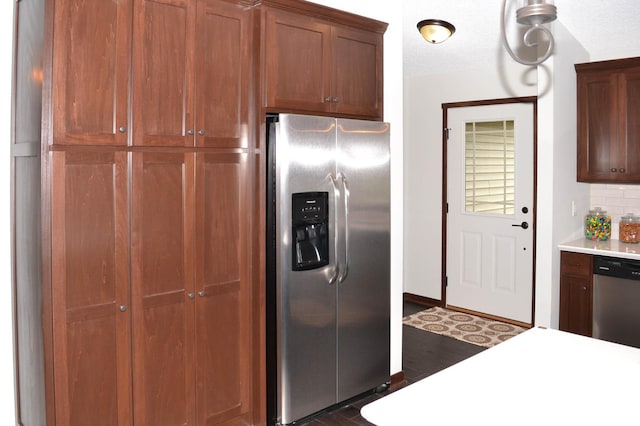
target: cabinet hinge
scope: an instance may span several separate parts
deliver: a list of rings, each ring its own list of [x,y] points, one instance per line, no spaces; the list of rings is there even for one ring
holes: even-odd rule
[[[449,140],[450,132],[453,129],[449,128],[444,128],[446,138],[447,142]]]

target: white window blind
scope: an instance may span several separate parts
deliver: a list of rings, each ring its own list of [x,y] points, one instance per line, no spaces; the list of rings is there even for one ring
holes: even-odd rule
[[[509,215],[514,214],[514,202],[515,198],[514,177],[515,168],[514,153],[514,121],[509,119],[504,121],[472,122],[465,123],[465,177],[466,185],[465,208],[466,212]]]

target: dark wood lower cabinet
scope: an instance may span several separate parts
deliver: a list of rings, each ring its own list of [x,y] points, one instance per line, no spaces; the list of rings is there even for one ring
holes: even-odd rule
[[[53,362],[56,400],[55,413],[57,425],[103,425],[128,424],[131,414],[131,317],[129,309],[128,249],[127,232],[127,153],[54,152],[52,162],[52,212],[51,216],[52,250]]]
[[[248,153],[176,152],[99,152],[70,150],[53,152],[51,188],[53,357],[56,425],[187,425],[256,424],[252,397],[256,380],[253,332],[251,254],[252,195]]]
[[[587,336],[592,336],[593,278],[593,255],[561,251],[561,256],[560,289],[560,318],[559,329]]]
[[[196,155],[195,261],[196,305],[195,339],[196,353],[196,389],[197,425],[225,424],[232,420],[240,424],[251,424],[251,397],[252,357],[251,324],[252,319],[250,275],[251,243],[250,221],[247,212],[252,211],[251,205],[248,155],[243,153],[216,154],[200,153]]]

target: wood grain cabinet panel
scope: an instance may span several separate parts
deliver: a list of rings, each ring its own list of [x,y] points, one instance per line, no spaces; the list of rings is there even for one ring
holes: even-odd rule
[[[133,102],[134,132],[133,145],[148,146],[186,146],[193,145],[193,136],[188,135],[189,130],[193,131],[193,94],[191,88],[193,84],[193,58],[194,20],[196,11],[195,2],[186,0],[138,0],[134,5],[133,68]]]
[[[233,419],[235,424],[249,424],[251,411],[250,397],[251,369],[251,328],[250,247],[250,223],[245,212],[250,204],[248,188],[248,163],[246,154],[197,154],[196,171],[197,180],[196,237],[196,328],[197,365],[196,370],[198,424],[206,425],[223,424]]]
[[[194,394],[195,388],[193,371],[194,359],[194,283],[193,244],[194,228],[193,153],[152,153],[133,153],[131,244],[133,325],[134,423],[143,425],[162,424],[194,424],[195,406]]]
[[[332,90],[334,98],[333,107],[336,113],[377,118],[382,119],[383,84],[382,57],[382,34],[341,27],[334,27],[332,41],[334,60],[332,70]]]
[[[250,7],[218,0],[165,0],[142,0],[135,3],[135,16],[133,56],[133,110],[135,126],[133,144],[142,146],[248,147],[247,131],[250,79]]]
[[[54,133],[53,143],[61,145],[126,145],[128,130],[128,109],[132,0],[107,1],[87,0],[56,1],[55,14],[52,84],[54,117],[53,127]]]
[[[640,183],[640,57],[620,60],[596,62],[576,65],[578,90],[578,181],[591,182]]]
[[[319,11],[307,9],[303,13],[291,9],[297,7],[287,4],[287,10],[283,10],[281,2],[277,1],[270,7],[264,7],[264,40],[265,54],[264,75],[265,93],[264,106],[275,111],[309,112],[381,120],[383,96],[383,34],[387,24],[349,15],[344,24],[336,10]]]
[[[326,22],[306,16],[277,10],[267,9],[266,14],[265,34],[266,52],[266,67],[265,71],[266,91],[266,106],[287,109],[330,112],[332,107],[330,46],[331,40],[331,26]]]
[[[195,145],[199,147],[230,148],[245,148],[249,146],[248,135],[249,107],[250,98],[249,91],[252,86],[250,70],[251,34],[251,10],[246,6],[220,1],[207,0],[198,2],[197,12],[195,62],[196,66],[195,91],[196,106],[195,127]]]
[[[593,255],[561,251],[560,288],[560,321],[559,326],[560,330],[567,331],[591,337],[592,333],[593,277]]]
[[[53,346],[57,423],[63,425],[98,424],[103,425],[130,424],[131,410],[131,366],[130,357],[131,319],[129,299],[126,181],[126,153],[74,153],[56,152],[53,156],[52,179],[52,248]]]

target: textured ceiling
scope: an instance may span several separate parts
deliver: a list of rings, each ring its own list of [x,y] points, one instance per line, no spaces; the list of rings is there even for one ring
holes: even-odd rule
[[[404,25],[403,31],[404,65],[405,76],[412,76],[451,72],[466,71],[485,67],[487,63],[496,62],[498,55],[506,55],[500,44],[500,15],[502,0],[402,0]],[[640,0],[554,0],[558,11],[558,20],[582,45],[590,54],[591,58],[604,59],[621,57],[615,52],[635,52],[632,56],[640,56]],[[417,21],[430,18],[442,19],[451,22],[456,28],[456,33],[448,40],[442,44],[432,45],[423,40],[416,28]],[[508,0],[507,27],[514,31],[518,26],[514,20],[515,9],[523,4],[523,0]],[[518,41],[515,35],[510,38],[512,46]]]

